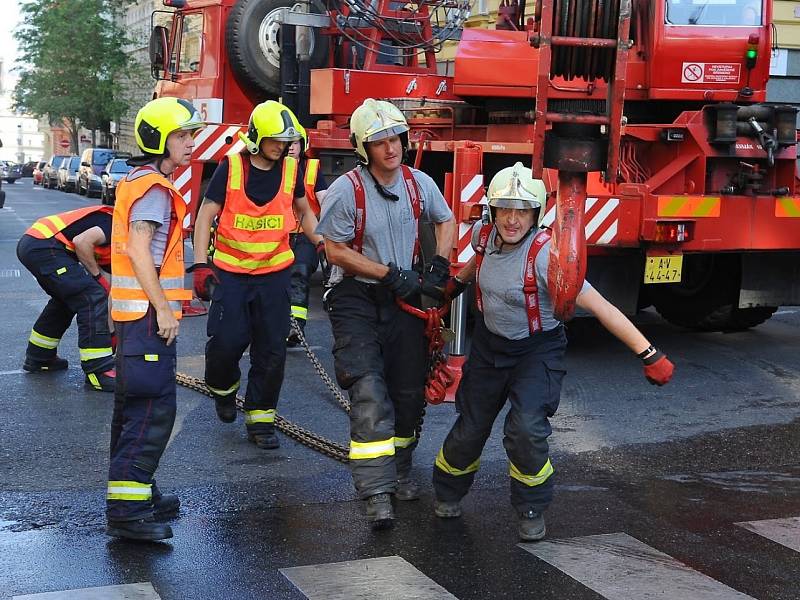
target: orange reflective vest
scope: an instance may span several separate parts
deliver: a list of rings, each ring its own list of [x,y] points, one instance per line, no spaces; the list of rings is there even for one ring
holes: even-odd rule
[[[315,215],[319,218],[321,209],[316,193],[316,185],[319,171],[320,159],[307,159],[305,164],[304,183],[305,194],[309,205]],[[302,227],[299,219],[296,218],[296,225],[293,233],[298,233],[302,232]]]
[[[66,228],[81,219],[93,213],[103,213],[113,215],[113,206],[90,206],[58,214],[40,218],[24,234],[39,239],[46,239],[55,238],[63,244],[68,251],[75,252],[75,244],[61,232]],[[107,246],[95,246],[94,253],[98,264],[107,267],[111,262],[111,248],[109,239]]]
[[[293,211],[294,190],[297,171],[297,160],[286,156],[282,163],[282,178],[277,195],[263,206],[258,206],[249,199],[244,190],[244,172],[248,167],[243,165],[242,157],[239,153],[228,155],[229,167],[225,203],[221,212],[215,238],[214,263],[218,268],[230,272],[257,275],[283,270],[293,264],[294,256],[289,243],[289,235],[295,223]]]
[[[145,315],[150,303],[146,294],[135,275],[131,261],[127,253],[131,208],[153,185],[160,185],[170,191],[173,213],[164,256],[159,273],[159,280],[176,320],[182,317],[182,300],[191,300],[191,290],[184,290],[184,273],[182,225],[186,212],[186,204],[179,191],[161,174],[154,171],[132,180],[124,177],[118,184],[113,218],[111,256],[112,264],[111,313],[113,319],[117,321],[130,321],[139,319]]]

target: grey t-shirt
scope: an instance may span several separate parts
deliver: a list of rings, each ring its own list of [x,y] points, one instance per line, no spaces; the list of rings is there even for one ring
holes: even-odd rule
[[[525,265],[529,251],[535,236],[531,235],[521,244],[511,249],[499,252],[496,242],[496,228],[492,228],[481,265],[479,282],[482,299],[484,322],[491,332],[511,340],[516,340],[528,337],[530,333],[525,306],[523,287]],[[554,318],[552,301],[548,290],[547,277],[550,243],[548,240],[542,247],[537,255],[535,265],[542,330],[551,330],[561,323]],[[476,248],[482,223],[478,222],[474,226],[472,232],[472,247]],[[589,281],[584,281],[581,293],[591,288]]]
[[[398,172],[397,179],[385,189],[399,197],[398,201],[388,200],[378,193],[372,176],[362,167],[358,167],[365,190],[365,208],[366,214],[362,252],[368,258],[383,265],[393,261],[400,269],[411,269],[414,245],[417,235],[417,227],[402,175]],[[350,242],[355,236],[355,196],[352,182],[345,176],[341,176],[328,188],[322,208],[316,233],[335,242]],[[427,223],[442,223],[452,218],[452,213],[435,183],[427,174],[415,169],[411,170],[420,190],[422,209],[420,220]],[[331,276],[331,283],[334,284],[341,280],[343,273],[337,266]],[[358,277],[362,281],[374,283],[374,280]]]
[[[160,267],[163,261],[172,215],[172,201],[169,191],[164,186],[154,185],[138,200],[134,202],[130,212],[129,221],[153,221],[157,226],[152,239],[150,249],[155,266]],[[127,176],[127,179],[132,180],[155,171],[150,165],[132,170]]]

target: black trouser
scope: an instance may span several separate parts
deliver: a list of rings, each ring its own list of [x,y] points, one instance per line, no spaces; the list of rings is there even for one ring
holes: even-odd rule
[[[56,355],[58,343],[72,322],[73,317],[77,316],[78,332],[78,342],[83,370],[87,373],[104,372],[112,368],[114,363],[108,319],[108,297],[103,288],[78,261],[75,254],[68,251],[62,243],[54,238],[38,239],[28,235],[23,235],[17,246],[17,255],[21,263],[31,272],[50,299],[33,326],[26,352],[27,356],[34,361],[47,361]]]
[[[247,430],[252,433],[273,431],[276,408],[283,380],[286,355],[286,340],[289,330],[289,303],[288,290],[291,270],[287,269],[263,275],[246,275],[217,270],[220,283],[214,291],[207,324],[208,341],[206,345],[205,382],[217,395],[225,395],[238,389],[241,376],[239,362],[245,350],[250,346],[250,367],[244,407]]]
[[[566,345],[566,337],[561,326],[546,332],[540,332],[522,340],[513,341],[493,334],[486,329],[482,319],[477,319],[470,354],[463,368],[463,373],[456,397],[456,406],[459,416],[448,435],[438,456],[433,471],[433,480],[437,499],[448,502],[457,502],[468,492],[479,466],[480,455],[491,432],[494,421],[508,399],[512,405],[505,421],[503,444],[510,462],[511,503],[518,510],[544,510],[552,500],[553,480],[547,439],[552,432],[548,418],[553,416],[558,407],[562,382],[565,372],[563,361]]]
[[[116,378],[115,401],[111,432],[111,454],[107,500],[107,516],[109,520],[125,521],[146,518],[153,513],[153,501],[159,494],[154,484],[154,475],[171,434],[176,413],[176,341],[167,347],[164,339],[157,335],[158,327],[155,310],[150,306],[145,316],[135,321],[115,322],[118,339],[116,358]]]
[[[290,292],[291,314],[302,328],[307,320],[309,301],[309,281],[311,276],[317,269],[319,265],[319,259],[315,247],[303,233],[290,234],[290,244],[295,256],[295,261],[291,267],[291,279]]]
[[[362,499],[383,492],[395,492],[397,478],[406,477],[411,469],[412,453],[417,444],[416,431],[425,405],[424,394],[427,360],[423,321],[402,311],[396,304],[393,294],[381,286],[362,283],[349,276],[331,290],[327,300],[334,338],[334,363],[338,384],[349,392],[351,402],[350,421],[351,442],[350,466],[357,492]]]

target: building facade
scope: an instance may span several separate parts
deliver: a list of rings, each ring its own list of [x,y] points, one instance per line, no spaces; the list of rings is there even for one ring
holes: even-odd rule
[[[44,156],[43,135],[39,129],[39,121],[35,118],[13,111],[13,86],[7,75],[7,64],[0,58],[0,140],[3,144],[0,148],[0,160],[22,163],[41,160]]]

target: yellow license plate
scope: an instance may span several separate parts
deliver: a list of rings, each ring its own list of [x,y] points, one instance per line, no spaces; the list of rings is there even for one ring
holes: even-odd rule
[[[681,282],[682,262],[683,255],[675,255],[671,256],[647,256],[644,275],[644,284],[670,283]]]

